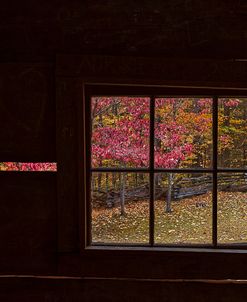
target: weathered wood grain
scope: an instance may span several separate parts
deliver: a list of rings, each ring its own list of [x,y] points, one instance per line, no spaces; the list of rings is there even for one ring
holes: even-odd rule
[[[127,278],[174,279],[246,279],[245,262],[246,254],[244,251],[240,252],[235,250],[227,251],[216,251],[212,249],[196,249],[186,250],[183,248],[161,248],[151,249],[136,248],[128,249],[109,247],[99,247],[94,250],[88,250],[81,255],[74,253],[63,254],[59,255],[58,264],[58,274],[62,275],[109,278],[119,278],[123,277]]]
[[[57,52],[64,53],[79,53],[137,55],[195,58],[239,58],[246,57],[247,40],[246,35],[246,4],[243,0],[233,1],[199,1],[181,0],[165,1],[157,0],[151,3],[150,0],[143,0],[141,7],[139,2],[127,1],[88,1],[50,1],[45,4],[40,0],[35,1],[35,3],[29,2],[25,5],[17,3],[13,5],[7,2],[1,9],[0,34],[2,49],[14,56],[20,53],[34,52],[38,55],[44,54],[51,59]]]
[[[132,301],[154,302],[158,301],[181,302],[195,301],[200,302],[212,301],[225,302],[246,302],[247,286],[245,283],[237,282],[214,282],[214,280],[201,281],[185,280],[158,280],[152,281],[148,280],[118,279],[102,279],[98,278],[92,279],[60,278],[30,277],[12,277],[4,277],[0,278],[0,300],[7,302],[21,301],[26,302],[34,301],[37,302],[71,302],[88,301],[92,302],[105,301],[123,302]]]
[[[83,102],[82,82],[80,79],[68,78],[57,78],[57,150],[58,172],[58,248],[60,252],[67,252],[74,251],[79,249],[79,211],[78,188],[78,155],[78,140],[80,139],[78,136],[78,103]],[[84,140],[82,136],[80,140]],[[84,157],[82,153],[80,157]],[[83,114],[81,111],[81,118]]]
[[[246,86],[244,80],[247,76],[247,64],[235,61],[228,61],[196,59],[197,60],[179,59],[156,58],[121,56],[69,55],[58,55],[56,62],[56,72],[57,76],[65,76],[82,77],[86,82],[107,83],[143,84],[153,85],[184,85],[191,86],[228,87],[237,88]]]
[[[56,230],[57,226],[56,211],[56,175],[48,172],[28,173],[8,172],[0,172],[0,190],[1,194],[0,211],[0,240],[1,244],[0,255],[0,269],[1,273],[54,273],[56,266],[56,251],[57,245]]]
[[[52,64],[13,64],[0,64],[0,117],[0,161],[31,161],[35,162],[44,161],[56,161],[55,148],[56,144],[55,139],[55,99],[53,91],[53,87]]]

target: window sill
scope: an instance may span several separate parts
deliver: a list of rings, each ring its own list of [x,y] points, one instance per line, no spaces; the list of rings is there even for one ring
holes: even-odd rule
[[[177,247],[157,246],[153,247],[143,246],[123,246],[97,245],[94,245],[86,247],[82,253],[90,253],[90,251],[93,251],[98,252],[96,251],[105,252],[122,252],[145,253],[145,252],[152,253],[152,252],[157,253],[155,252],[162,253],[172,252],[189,253],[215,253],[220,254],[218,253],[231,254],[247,254],[246,245],[242,247],[238,246],[230,248],[227,246],[222,245],[222,246],[216,248],[208,247],[180,247],[182,246]]]

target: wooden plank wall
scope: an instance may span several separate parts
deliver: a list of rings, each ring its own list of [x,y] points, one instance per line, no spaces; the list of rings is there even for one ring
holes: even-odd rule
[[[35,273],[52,274],[56,273],[56,256],[57,242],[56,219],[57,214],[56,185],[56,175],[46,172],[30,173],[6,172],[0,174],[0,190],[1,194],[0,211],[0,240],[1,244],[0,255],[0,266],[1,274],[6,273],[37,274]]]
[[[122,78],[131,80],[129,72],[133,77],[172,80],[211,82],[220,79],[228,83],[245,83],[247,70],[245,62],[233,63],[235,59],[246,57],[247,42],[246,3],[242,1],[202,1],[174,0],[169,2],[144,0],[141,4],[131,1],[128,6],[125,1],[106,1],[102,4],[96,1],[36,1],[7,1],[1,5],[0,14],[0,161],[58,162],[58,173],[32,173],[0,172],[0,274],[65,275],[69,276],[85,274],[91,277],[128,277],[130,272],[128,267],[133,266],[132,275],[138,278],[163,276],[164,272],[170,277],[246,278],[246,256],[242,253],[222,256],[210,254],[193,258],[194,254],[183,255],[178,263],[175,252],[161,262],[151,255],[147,255],[145,265],[133,255],[128,255],[119,262],[118,256],[104,255],[80,257],[79,248],[79,238],[78,187],[75,157],[77,157],[77,130],[76,118],[78,113],[75,104],[81,96],[81,82],[74,77],[76,69],[79,77],[85,71],[93,78],[96,74],[106,79],[113,79],[122,72]],[[199,301],[242,301],[246,293],[245,285],[209,285],[194,283],[186,284],[150,282],[103,280],[62,280],[2,277],[0,281],[0,301],[98,301],[99,297],[108,301],[128,301],[147,300],[192,301],[195,295]],[[68,60],[56,61],[56,54],[75,54],[86,55],[80,62],[73,56]],[[97,63],[93,55],[115,56],[105,60],[106,65]],[[188,59],[210,60],[192,66]],[[146,69],[142,64],[139,56],[146,58]],[[125,62],[119,55],[133,56]],[[152,57],[156,57],[156,68],[152,67]],[[56,95],[60,101],[56,105]],[[166,63],[167,69],[161,68]],[[186,64],[180,60],[187,59]]]
[[[182,302],[187,301],[206,302],[210,301],[225,302],[246,301],[247,289],[246,283],[222,283],[202,281],[197,282],[193,281],[172,281],[162,280],[158,281],[142,280],[128,280],[122,279],[118,280],[110,279],[98,279],[62,278],[56,279],[25,277],[27,278],[13,277],[3,277],[0,277],[0,297],[1,301],[10,302],[17,301],[28,302],[32,301],[39,302],[69,302],[73,301],[77,302],[81,301],[88,302],[108,301],[109,302],[126,302],[133,301],[154,302],[158,301],[171,302]]]
[[[54,79],[54,68],[53,64],[45,63],[3,63],[0,68],[0,116],[1,114],[0,125],[1,129],[0,134],[0,161],[31,161],[35,162],[44,161],[51,162],[56,160],[56,143],[55,120],[55,102]]]

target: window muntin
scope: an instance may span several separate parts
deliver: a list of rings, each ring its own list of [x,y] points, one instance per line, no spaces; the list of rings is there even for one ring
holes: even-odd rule
[[[218,110],[219,106],[220,98],[215,96],[197,97],[199,96],[188,97],[187,95],[179,96],[180,99],[199,99],[211,101],[211,106],[208,111],[211,115],[208,121],[211,120],[211,124],[210,126],[213,133],[212,137],[209,137],[207,146],[208,154],[205,166],[203,165],[199,166],[193,165],[189,166],[169,167],[162,168],[155,167],[155,161],[154,156],[155,152],[152,148],[155,143],[155,125],[156,127],[155,104],[156,100],[162,98],[171,99],[175,97],[156,97],[148,94],[144,96],[145,99],[150,99],[150,143],[149,147],[150,161],[149,167],[133,167],[125,165],[118,167],[113,166],[107,167],[100,167],[88,166],[88,173],[118,173],[122,172],[129,173],[139,173],[143,171],[149,175],[150,198],[149,201],[149,242],[143,244],[153,246],[157,245],[180,246],[202,246],[206,247],[211,246],[218,247],[222,246],[221,243],[225,244],[224,240],[217,238],[217,231],[219,227],[219,222],[217,223],[217,201],[217,177],[220,172],[230,173],[229,169],[225,169],[217,166],[218,137],[221,136],[219,132],[215,130],[217,127],[219,114]],[[211,188],[209,193],[212,197],[209,208],[212,214],[207,221],[207,232],[211,233],[211,236],[207,236],[203,233],[204,238],[200,240],[182,240],[178,242],[174,240],[160,240],[160,243],[157,235],[155,239],[155,212],[155,182],[154,175],[161,172],[178,173],[187,173],[187,176],[197,173],[199,177],[206,173],[210,174]],[[87,244],[106,245],[120,245],[125,244],[130,246],[139,244],[138,240],[132,242],[117,240],[94,240],[93,232],[91,232],[91,224],[96,222],[92,220],[93,210],[93,206],[88,204],[88,206],[91,210],[89,212],[90,227],[89,231],[91,239]],[[246,170],[242,167],[236,170],[241,172]],[[204,225],[205,221],[201,218],[201,225]],[[227,99],[235,100],[239,98],[233,97]],[[199,205],[198,208],[200,207],[204,210],[204,205]],[[144,94],[140,94],[135,97],[139,98]],[[109,94],[106,98],[109,98],[114,95]],[[235,246],[242,242],[237,241]],[[97,95],[97,99],[103,96]],[[90,137],[88,137],[88,141],[90,144]],[[91,97],[87,99],[90,102]],[[247,100],[242,98],[243,101]]]

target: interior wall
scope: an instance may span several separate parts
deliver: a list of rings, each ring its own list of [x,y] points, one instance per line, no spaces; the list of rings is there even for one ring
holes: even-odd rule
[[[168,71],[151,70],[150,74],[153,79],[162,76],[166,80],[187,80],[192,82],[199,77],[201,82],[218,80],[219,76],[225,82],[244,83],[246,79],[246,62],[236,62],[237,68],[233,67],[234,60],[246,58],[247,42],[246,1],[199,1],[187,0],[127,2],[122,0],[88,1],[39,1],[10,1],[1,4],[0,13],[0,136],[0,161],[60,162],[64,160],[56,148],[56,140],[68,142],[68,138],[75,137],[77,132],[69,133],[69,126],[61,128],[61,135],[56,139],[56,126],[60,127],[55,114],[61,109],[56,102],[57,88],[62,82],[63,75],[61,71],[59,85],[56,80],[58,62],[56,58],[58,54],[103,55],[114,56],[117,63],[119,56],[145,57],[147,62],[155,56],[158,60],[172,60],[176,68],[170,63]],[[65,182],[57,187],[57,173],[32,173],[0,172],[0,190],[1,194],[0,209],[0,274],[41,275],[70,275],[70,260],[65,270],[60,270],[58,252],[62,250],[64,257],[71,252],[78,252],[78,220],[73,220],[70,229],[64,228],[69,240],[65,243],[58,230],[58,218],[63,225],[63,218],[57,214],[63,212],[59,198],[76,200],[75,184]],[[43,281],[30,292],[28,283],[6,277],[0,286],[5,288],[3,295],[6,301],[14,301],[15,293],[24,297],[39,297],[41,301],[71,301],[68,297],[63,299],[59,288],[60,298],[47,294],[46,298],[40,295],[41,291],[49,293],[50,280]],[[234,285],[228,293],[233,296],[240,290],[244,293],[243,286]],[[203,290],[207,293],[206,286],[201,285],[191,285],[190,292]],[[231,265],[244,265],[245,256],[239,254],[239,261],[230,262]],[[147,72],[141,64],[134,64],[136,74]],[[76,216],[78,210],[74,204],[67,214],[70,218]],[[69,291],[82,289],[76,282],[70,281]],[[101,77],[109,77],[108,70],[95,68]],[[189,67],[190,61],[196,59],[204,62],[196,67]],[[88,59],[83,63],[89,71],[94,68]],[[171,295],[177,288],[176,283],[173,288],[162,294]],[[102,285],[95,281],[97,291],[102,294]],[[71,173],[61,165],[59,173]],[[73,62],[67,61],[67,76]],[[234,301],[243,301],[243,295],[239,294]],[[134,67],[127,66],[125,78]],[[126,283],[130,292],[137,290]],[[68,105],[69,113],[76,109]],[[107,284],[109,291],[115,284]],[[158,283],[156,290],[165,286]],[[173,301],[184,301],[181,296]],[[216,291],[212,288],[212,295],[216,295]],[[234,271],[234,267],[230,267],[229,272]],[[153,295],[148,290],[145,295]],[[75,293],[71,296],[76,302]],[[183,59],[187,61],[185,69]],[[114,295],[119,295],[116,288]],[[209,67],[206,59],[211,62]],[[73,119],[73,114],[67,118]],[[187,291],[182,286],[181,291]],[[89,265],[89,270],[94,268]]]

